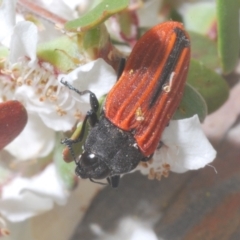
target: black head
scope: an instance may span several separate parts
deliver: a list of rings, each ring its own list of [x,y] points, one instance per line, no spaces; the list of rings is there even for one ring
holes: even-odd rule
[[[108,184],[112,186],[114,188],[118,187],[120,179],[120,175],[118,175],[110,176],[111,171],[104,161],[100,159],[95,154],[84,151],[82,155],[80,157],[78,163],[77,161],[77,166],[75,171],[77,175],[84,179],[85,178],[89,178],[92,182],[104,185],[108,185],[107,184],[95,181],[92,179],[101,179],[106,178],[108,182]]]
[[[109,168],[104,161],[95,155],[95,154],[84,151],[80,157],[78,163],[77,161],[76,174],[82,178],[99,179],[101,179],[108,178],[111,172]]]

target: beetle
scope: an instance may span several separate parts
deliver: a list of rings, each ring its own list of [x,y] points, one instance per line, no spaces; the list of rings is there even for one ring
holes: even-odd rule
[[[97,116],[99,104],[95,94],[88,90],[82,91],[77,90],[65,81],[60,81],[70,89],[75,91],[80,95],[89,94],[91,109],[87,113],[82,126],[82,130],[77,140],[65,139],[62,142],[69,147],[73,156],[72,144],[83,140],[86,123],[89,122],[91,129],[84,144],[84,150],[76,162],[76,174],[82,178],[88,178],[93,181],[106,178],[110,185],[115,188],[119,185],[121,175],[127,173],[136,168],[140,161],[148,161],[152,156],[157,148],[160,141],[163,130],[168,125],[170,120],[177,108],[182,97],[188,70],[190,58],[190,41],[188,36],[181,23],[171,21],[157,25],[145,33],[135,45],[126,63],[122,60],[119,68],[118,81],[107,95],[99,120]]]

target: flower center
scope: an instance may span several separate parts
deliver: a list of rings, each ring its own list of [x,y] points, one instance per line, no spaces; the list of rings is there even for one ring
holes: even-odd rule
[[[38,62],[32,64],[25,58],[20,61],[10,66],[7,64],[5,64],[5,68],[1,69],[0,75],[2,87],[1,85],[0,98],[4,101],[15,99],[19,100],[26,106],[30,105],[39,108],[39,107],[46,108],[52,108],[59,116],[63,116],[69,113],[69,108],[74,109],[73,117],[80,120],[82,116],[79,109],[75,108],[76,101],[72,98],[66,88],[58,83],[57,78],[59,73],[56,70],[51,64],[44,62]]]

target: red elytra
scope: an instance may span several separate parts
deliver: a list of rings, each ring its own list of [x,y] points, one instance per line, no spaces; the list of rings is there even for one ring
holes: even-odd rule
[[[167,22],[158,25],[149,30],[137,43],[130,54],[123,72],[119,80],[109,93],[106,99],[104,110],[106,118],[119,128],[126,131],[132,131],[139,148],[144,156],[150,156],[156,150],[163,131],[169,122],[179,104],[182,97],[190,60],[190,44],[189,37],[183,28],[182,24],[177,22]]]
[[[0,103],[0,149],[4,148],[4,147],[16,138],[21,132],[24,128],[27,122],[28,117],[27,116],[27,112],[23,105],[19,102],[15,100],[11,100],[4,102]]]

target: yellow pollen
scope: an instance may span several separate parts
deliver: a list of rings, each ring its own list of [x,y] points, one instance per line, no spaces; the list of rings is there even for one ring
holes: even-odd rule
[[[145,168],[148,168],[148,163],[146,162],[140,162],[141,166]]]
[[[66,115],[66,111],[65,111],[59,107],[57,105],[56,110],[58,114],[58,115],[62,116]]]
[[[155,175],[155,177],[159,182],[161,180],[162,176],[163,175],[159,172],[158,171]]]
[[[57,92],[58,87],[57,86],[53,86],[53,91],[56,92]]]
[[[22,81],[22,77],[19,77],[16,82],[17,86],[22,86],[23,82]]]
[[[12,92],[14,92],[16,88],[13,84],[10,89],[11,89]]]
[[[43,96],[41,96],[39,99],[40,102],[43,102],[47,99]]]
[[[144,121],[144,117],[141,107],[138,107],[135,113],[135,118],[136,120],[141,122]]]
[[[74,112],[74,117],[79,120],[82,120],[83,116],[81,112],[78,110],[76,110],[75,114]]]
[[[38,88],[36,92],[37,96],[38,95],[42,94],[42,89],[40,88]]]
[[[40,84],[46,85],[45,84],[47,83],[47,79],[41,79]]]
[[[50,101],[55,102],[56,102],[58,98],[57,97],[56,95],[52,95],[51,97],[50,95]]]
[[[153,180],[155,177],[155,175],[154,168],[151,168],[149,172],[148,178],[149,180]]]
[[[169,171],[163,171],[162,174],[165,178],[169,176]]]
[[[52,92],[52,87],[50,86],[47,90],[45,95],[46,97],[50,97],[52,95],[53,91]]]
[[[132,68],[129,72],[130,76],[131,75],[135,72],[134,71]]]
[[[20,70],[18,69],[13,69],[11,75],[12,78],[16,79],[20,77]]]
[[[30,79],[26,79],[25,83],[26,81],[26,85],[31,86],[32,84],[32,80]]]
[[[170,170],[170,164],[165,163],[162,165],[165,170]]]

